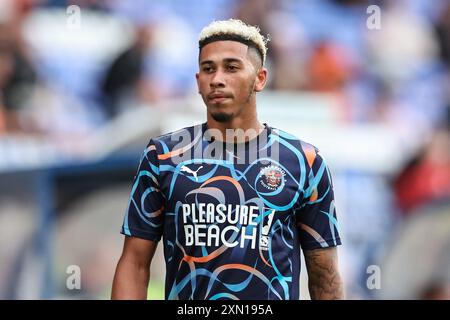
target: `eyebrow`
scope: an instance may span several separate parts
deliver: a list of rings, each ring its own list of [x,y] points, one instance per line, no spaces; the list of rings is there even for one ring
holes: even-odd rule
[[[235,58],[225,58],[221,61],[228,63],[237,62],[241,64],[243,64],[243,61],[241,59]],[[214,64],[214,61],[210,60],[205,60],[200,63],[200,65],[210,64]]]

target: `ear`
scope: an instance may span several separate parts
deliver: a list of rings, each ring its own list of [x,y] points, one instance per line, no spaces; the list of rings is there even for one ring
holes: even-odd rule
[[[199,94],[200,92],[199,77],[199,73],[196,73],[195,75],[197,84],[198,92]]]
[[[267,80],[267,76],[268,72],[266,68],[262,67],[257,71],[257,72],[255,84],[254,89],[255,92],[259,92],[263,90],[266,84]]]

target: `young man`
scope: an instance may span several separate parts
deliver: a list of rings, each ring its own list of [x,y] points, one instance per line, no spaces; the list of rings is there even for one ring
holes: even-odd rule
[[[166,272],[165,298],[173,299],[299,299],[300,246],[304,251],[309,279],[310,296],[314,299],[343,299],[343,288],[338,269],[336,246],[341,244],[338,232],[330,172],[316,148],[286,133],[258,121],[256,107],[256,93],[262,91],[267,81],[267,71],[264,67],[266,55],[266,41],[257,28],[236,20],[214,21],[202,30],[199,41],[199,71],[196,75],[199,92],[207,108],[207,122],[152,139],[144,152],[132,189],[122,231],[126,235],[123,252],[118,264],[114,280],[112,294],[112,299],[146,299],[150,266],[158,241],[163,237]]]

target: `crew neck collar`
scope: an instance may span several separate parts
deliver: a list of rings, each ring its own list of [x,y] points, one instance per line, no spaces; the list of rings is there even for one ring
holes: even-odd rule
[[[255,137],[251,139],[244,142],[230,142],[222,141],[224,145],[230,146],[232,145],[236,146],[240,146],[244,145],[247,147],[250,143],[254,141],[258,142],[265,134],[268,138],[271,133],[271,128],[267,123],[263,123],[264,127],[264,129]],[[212,142],[215,141],[215,138],[210,136],[207,132],[208,128],[207,122],[202,123],[203,136],[206,141]]]

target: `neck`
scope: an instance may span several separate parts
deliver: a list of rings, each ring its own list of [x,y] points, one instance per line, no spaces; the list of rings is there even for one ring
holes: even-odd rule
[[[220,131],[224,140],[231,143],[239,143],[251,140],[259,135],[264,128],[264,126],[258,119],[255,107],[252,113],[244,115],[244,114],[233,117],[230,121],[226,122],[219,122],[213,119],[210,113],[207,114],[207,123],[208,129],[216,129]],[[227,137],[227,129],[231,130],[232,136]],[[228,134],[230,135],[230,131]]]

